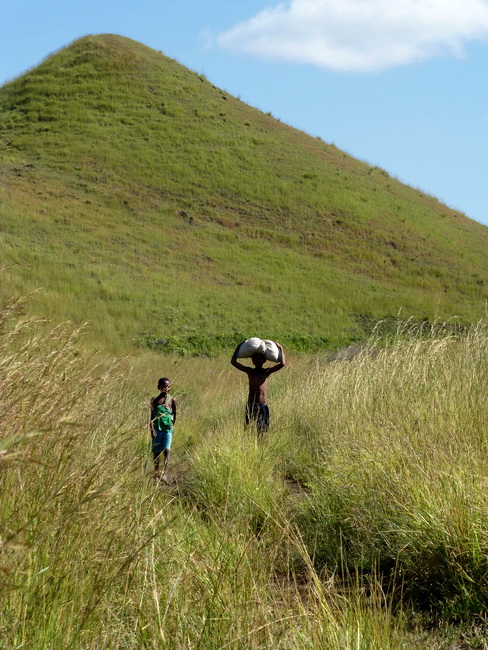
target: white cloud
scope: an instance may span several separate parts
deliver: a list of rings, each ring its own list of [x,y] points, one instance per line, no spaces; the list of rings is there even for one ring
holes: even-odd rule
[[[235,51],[253,54],[264,58],[311,64],[339,71],[374,71],[446,54],[462,55],[464,44],[470,40],[488,39],[488,0],[292,0],[260,12],[253,18],[220,35],[217,40],[222,47]]]

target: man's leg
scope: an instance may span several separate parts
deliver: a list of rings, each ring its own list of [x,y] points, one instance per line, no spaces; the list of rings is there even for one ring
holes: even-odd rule
[[[261,426],[260,424],[261,410],[262,406],[258,404],[248,404],[246,408],[246,425],[247,427],[251,425],[256,427],[259,434]]]
[[[248,427],[255,420],[254,409],[254,405],[250,404],[246,404],[245,419],[245,426]]]
[[[256,424],[259,438],[262,438],[263,434],[268,430],[269,426],[269,409],[267,405],[260,405],[259,408],[256,419]]]

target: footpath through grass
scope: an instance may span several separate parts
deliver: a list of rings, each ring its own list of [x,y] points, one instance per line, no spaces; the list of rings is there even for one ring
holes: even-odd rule
[[[323,357],[291,359],[286,369],[271,378],[270,395],[272,426],[262,445],[241,427],[246,390],[243,377],[225,360],[185,359],[147,354],[110,364],[79,350],[79,333],[68,326],[53,326],[2,313],[0,380],[2,400],[0,454],[0,643],[2,647],[60,648],[360,648],[482,648],[486,633],[488,551],[487,492],[488,329],[485,322],[458,336],[405,332],[380,347],[375,340],[350,361],[328,361]],[[181,408],[174,437],[171,486],[157,486],[149,473],[147,404],[161,375],[170,376]]]

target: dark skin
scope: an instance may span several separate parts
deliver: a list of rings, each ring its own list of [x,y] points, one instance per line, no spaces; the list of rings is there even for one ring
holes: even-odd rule
[[[276,344],[280,352],[280,361],[271,367],[263,368],[266,359],[263,354],[257,353],[251,357],[254,367],[247,366],[237,361],[237,355],[240,347],[244,341],[237,345],[232,357],[231,364],[237,369],[247,374],[249,381],[248,405],[267,405],[267,397],[268,379],[270,375],[282,369],[285,365],[285,355],[282,347],[278,342]]]
[[[176,420],[176,402],[175,398],[170,396],[169,394],[171,387],[171,382],[167,381],[163,381],[160,385],[158,382],[158,389],[160,392],[158,396],[151,403],[151,410],[150,414],[149,425],[152,437],[156,438],[157,434],[154,428],[153,421],[152,408],[153,404],[166,405],[171,408],[173,417],[173,427]],[[164,457],[163,474],[165,473],[169,463],[170,457],[170,449],[164,449],[163,453]],[[154,453],[154,466],[156,473],[159,469],[159,460],[160,452]]]

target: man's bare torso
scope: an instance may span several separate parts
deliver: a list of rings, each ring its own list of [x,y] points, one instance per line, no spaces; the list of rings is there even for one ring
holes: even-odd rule
[[[237,361],[237,357],[243,340],[236,348],[231,359],[231,364],[239,370],[246,373],[248,377],[249,384],[248,405],[259,406],[267,405],[267,397],[268,379],[270,375],[276,372],[285,366],[285,358],[282,346],[276,342],[278,348],[280,353],[280,361],[271,367],[263,368],[263,365],[266,361],[266,356],[260,353],[256,353],[251,357],[254,367],[248,367]]]
[[[245,370],[249,380],[249,388],[248,403],[251,404],[263,405],[267,404],[267,391],[268,385],[269,369],[265,368],[249,368]]]

